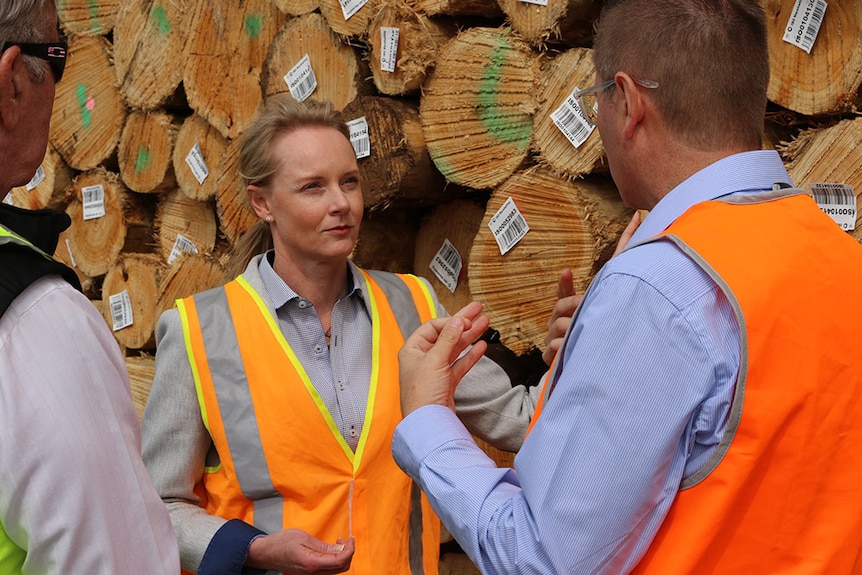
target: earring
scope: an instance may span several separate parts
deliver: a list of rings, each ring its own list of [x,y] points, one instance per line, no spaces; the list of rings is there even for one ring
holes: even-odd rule
[[[265,219],[266,222],[271,223],[273,221],[273,217],[271,215],[267,215]]]

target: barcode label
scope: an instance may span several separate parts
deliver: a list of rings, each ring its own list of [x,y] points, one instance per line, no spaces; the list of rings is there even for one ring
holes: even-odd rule
[[[796,0],[795,4],[783,36],[783,40],[804,50],[810,54],[824,19],[827,6],[826,0]]]
[[[301,60],[284,76],[284,80],[288,86],[290,92],[294,99],[298,101],[304,101],[313,93],[317,86],[317,81],[310,63],[309,55],[305,54]]]
[[[446,239],[440,249],[434,257],[429,267],[435,275],[453,294],[456,290],[463,264],[461,255],[450,241]]]
[[[519,0],[523,3],[536,4],[534,5],[547,6],[548,4],[548,0]]]
[[[198,139],[196,139],[194,145],[185,158],[185,162],[186,162],[199,184],[203,184],[209,174],[209,170],[201,150]]]
[[[40,165],[31,179],[26,186],[27,191],[31,191],[37,187],[41,182],[45,180],[46,174],[43,167]]]
[[[191,253],[195,254],[199,253],[197,248],[192,241],[181,234],[178,234],[167,261],[170,266],[176,259],[185,253]]]
[[[811,183],[809,185],[814,199],[822,211],[828,215],[845,231],[854,231],[857,217],[857,198],[852,186],[848,184],[830,183]]]
[[[592,133],[595,127],[586,117],[577,100],[571,94],[562,105],[551,114],[551,118],[557,127],[576,148],[580,147],[589,137]],[[575,92],[579,89],[575,87]]]
[[[529,230],[529,226],[515,204],[511,197],[506,200],[501,208],[497,211],[488,224],[503,255],[509,251],[526,235]]]
[[[364,6],[367,4],[368,0],[339,0],[345,20],[347,20],[350,18]]]
[[[100,184],[84,187],[81,189],[82,194],[83,214],[83,220],[89,220],[104,217],[106,214],[104,198],[105,200],[104,187]]]
[[[362,117],[346,122],[350,133],[350,141],[353,146],[357,159],[368,157],[371,153],[370,148],[370,139],[369,130],[366,118],[363,115]]]
[[[381,37],[381,48],[380,67],[382,71],[391,72],[395,72],[400,32],[399,28],[389,27],[380,27]]]
[[[134,323],[131,303],[127,289],[117,294],[109,296],[109,304],[113,325],[113,332],[130,326]]]

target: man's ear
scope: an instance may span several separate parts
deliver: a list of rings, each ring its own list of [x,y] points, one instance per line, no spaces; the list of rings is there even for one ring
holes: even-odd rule
[[[624,127],[624,137],[631,138],[641,123],[644,117],[646,103],[643,98],[641,92],[637,87],[636,83],[626,72],[618,72],[615,77],[618,88],[623,95],[624,99],[626,117]]]
[[[8,131],[15,127],[20,120],[20,111],[21,95],[25,86],[21,83],[28,79],[21,52],[19,47],[13,46],[0,54],[0,125]]]
[[[263,220],[272,215],[265,192],[262,188],[256,185],[248,185],[246,191],[249,202],[252,208],[259,218]]]

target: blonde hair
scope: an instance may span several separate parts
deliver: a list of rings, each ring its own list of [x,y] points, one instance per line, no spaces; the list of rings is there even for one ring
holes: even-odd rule
[[[302,127],[316,126],[333,128],[343,134],[349,141],[350,137],[348,128],[329,102],[322,103],[311,100],[299,102],[287,93],[282,93],[269,98],[260,114],[255,118],[242,136],[239,160],[239,174],[247,185],[257,185],[265,188],[273,174],[277,171],[279,163],[272,153],[274,141],[280,136]]]

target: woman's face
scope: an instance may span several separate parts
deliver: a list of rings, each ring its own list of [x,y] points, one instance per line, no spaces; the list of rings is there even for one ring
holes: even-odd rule
[[[266,189],[255,186],[248,186],[249,199],[258,216],[265,220],[269,217],[277,259],[301,266],[316,263],[347,260],[356,242],[363,213],[363,198],[359,178],[359,171],[353,147],[346,137],[335,128],[310,126],[299,128],[277,137],[272,150],[279,166]]]

